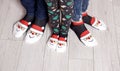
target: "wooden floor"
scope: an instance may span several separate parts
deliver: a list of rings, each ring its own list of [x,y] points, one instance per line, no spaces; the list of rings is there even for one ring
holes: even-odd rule
[[[85,47],[78,39],[72,30],[70,30],[69,35],[69,41],[68,43],[69,47],[66,52],[61,54],[59,53],[54,52],[50,50],[46,47],[46,43],[50,34],[50,32],[48,27],[47,25],[45,33],[44,35],[40,41],[36,43],[31,45],[24,42],[24,37],[23,37],[19,39],[14,38],[12,34],[12,30],[13,24],[24,16],[25,12],[24,8],[21,5],[19,0],[0,0],[0,71],[120,71],[120,0],[90,0],[89,12],[90,14],[95,16],[100,19],[101,19],[106,23],[108,27],[107,31],[99,31],[87,25],[86,26],[91,32],[97,40],[99,44],[97,47],[91,48]]]

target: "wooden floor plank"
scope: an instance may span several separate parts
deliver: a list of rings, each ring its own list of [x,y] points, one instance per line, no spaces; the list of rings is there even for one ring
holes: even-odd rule
[[[94,71],[93,68],[93,61],[89,60],[87,60],[83,59],[85,60],[79,60],[75,59],[77,60],[70,60],[69,63],[69,71]]]
[[[17,69],[18,62],[19,60],[19,56],[21,52],[22,41],[21,43],[21,41],[17,41],[5,40],[0,40],[0,71],[16,71]]]

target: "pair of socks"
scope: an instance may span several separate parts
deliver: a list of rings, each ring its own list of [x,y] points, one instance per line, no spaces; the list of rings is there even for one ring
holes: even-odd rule
[[[53,32],[50,38],[49,39],[47,44],[49,48],[51,49],[58,52],[65,52],[67,46],[67,36],[68,36],[68,31],[64,31],[64,29],[66,30],[65,27],[62,26],[60,28],[55,28],[53,29]],[[61,28],[63,29],[61,33]],[[64,29],[63,28],[64,28]]]
[[[71,26],[70,26],[72,30],[76,33],[77,36],[86,46],[91,47],[92,47],[97,45],[97,43],[95,39],[87,29],[84,24],[85,23],[99,30],[106,30],[106,28],[105,24],[101,21],[98,20],[94,17],[92,17],[86,13],[85,12],[82,16],[82,20],[78,22],[72,22]]]
[[[71,26],[70,26],[73,31],[75,32],[79,39],[80,38],[84,36],[89,33],[89,32],[85,26],[84,23],[88,24],[92,26],[91,21],[92,23],[92,17],[90,16],[86,13],[84,14],[83,15],[82,20],[78,22],[72,22]],[[87,32],[86,33],[86,31],[87,31]]]
[[[14,25],[14,29],[13,32],[16,38],[20,38],[27,30],[27,34],[25,38],[25,41],[29,43],[33,43],[39,40],[41,37],[44,31],[44,28],[47,22],[47,19],[40,20],[39,18],[35,18],[34,15],[26,15],[25,17]]]

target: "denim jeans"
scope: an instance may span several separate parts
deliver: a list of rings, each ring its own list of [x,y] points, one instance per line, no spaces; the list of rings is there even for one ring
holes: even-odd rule
[[[47,14],[47,6],[44,0],[21,0],[22,5],[23,5],[26,10],[28,15],[33,15],[38,18],[42,20],[43,19],[44,19],[48,17]]]
[[[85,12],[87,10],[89,2],[89,0],[74,0],[74,13],[72,19],[74,21],[80,21],[82,17],[82,12]]]

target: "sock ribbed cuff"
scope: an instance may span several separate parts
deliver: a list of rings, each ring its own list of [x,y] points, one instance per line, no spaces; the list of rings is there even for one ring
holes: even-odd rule
[[[82,12],[82,17],[87,16],[88,16],[87,12],[83,13]]]
[[[82,22],[72,22],[72,25],[77,26],[84,24],[83,20]]]
[[[53,33],[51,37],[54,38],[58,39],[59,37],[59,35],[54,34]]]
[[[38,25],[33,24],[32,27],[33,28],[39,31],[44,32],[44,27],[36,26]]]
[[[29,26],[29,23],[25,20],[20,20],[20,22],[26,26]]]
[[[66,43],[67,39],[68,38],[60,37],[59,37],[60,42],[61,41],[65,41]]]

